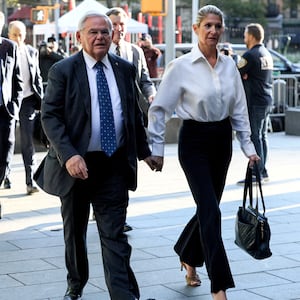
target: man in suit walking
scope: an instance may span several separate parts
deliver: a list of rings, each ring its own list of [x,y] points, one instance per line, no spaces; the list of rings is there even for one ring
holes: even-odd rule
[[[15,137],[15,123],[18,118],[19,109],[22,98],[22,80],[20,75],[19,62],[17,54],[17,48],[16,44],[3,37],[0,37],[0,63],[1,61],[0,80],[1,83],[0,88],[0,186],[2,183],[8,170],[8,166],[14,151]],[[5,22],[5,15],[0,11],[0,29],[1,33]]]
[[[60,196],[64,231],[68,288],[64,300],[80,299],[85,285],[89,278],[86,238],[90,207],[92,203],[100,238],[105,278],[111,300],[130,300],[139,299],[139,289],[133,272],[130,266],[131,247],[123,231],[128,203],[128,189],[135,190],[137,183],[137,158],[144,161],[154,170],[140,110],[138,106],[135,85],[135,69],[130,63],[108,52],[112,37],[112,25],[108,17],[97,12],[87,12],[79,22],[76,38],[82,45],[83,50],[55,64],[49,71],[48,84],[42,104],[42,122],[51,147],[34,176],[37,182],[47,193]]]
[[[106,12],[106,15],[111,19],[113,26],[113,37],[112,42],[110,48],[110,52],[111,52],[134,64],[136,71],[136,75],[137,87],[140,95],[139,96],[141,100],[140,104],[143,111],[143,117],[146,128],[147,124],[147,119],[148,109],[156,94],[156,90],[154,85],[150,78],[146,60],[142,49],[136,45],[126,41],[125,39],[127,31],[128,16],[124,10],[120,7],[113,7]],[[127,223],[125,223],[124,232],[131,231],[132,227]],[[148,101],[148,106],[145,102]]]
[[[106,12],[106,15],[111,19],[113,26],[113,37],[112,42],[109,51],[125,59],[134,64],[136,68],[137,74],[137,79],[138,85],[142,93],[149,102],[150,103],[152,102],[156,93],[156,90],[154,85],[150,78],[148,69],[145,57],[142,49],[136,45],[126,41],[125,38],[127,33],[127,29],[128,17],[126,13],[122,8],[118,7],[113,7]]]
[[[38,51],[30,45],[25,45],[26,31],[26,25],[20,21],[13,21],[9,23],[8,30],[8,35],[9,39],[17,43],[18,47],[18,52],[20,56],[20,66],[21,74],[24,85],[22,102],[19,114],[20,134],[20,139],[21,151],[25,169],[25,174],[26,190],[28,195],[38,192],[38,188],[33,184],[33,179],[34,157],[35,151],[33,137],[34,123],[35,111],[40,109],[41,100],[43,96],[43,89],[42,78],[40,74],[38,54]],[[7,176],[6,182],[10,184],[10,181]]]

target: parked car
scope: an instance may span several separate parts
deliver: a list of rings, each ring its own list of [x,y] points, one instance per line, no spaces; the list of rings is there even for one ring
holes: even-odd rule
[[[160,50],[162,54],[158,59],[157,64],[159,77],[161,77],[163,73],[165,66],[165,56],[166,44],[155,44],[154,46]],[[193,44],[191,43],[176,43],[175,46],[175,56],[176,58],[191,51]]]
[[[284,130],[284,120],[285,112],[288,107],[295,107],[300,105],[299,94],[300,96],[300,65],[293,63],[283,55],[272,49],[268,49],[272,56],[274,64],[274,70],[273,93],[274,105],[271,119],[274,132],[275,131],[280,131]],[[191,51],[194,44],[190,43],[184,43],[182,44],[175,44],[175,56],[178,57]],[[165,56],[166,44],[156,44],[155,47],[159,48],[162,53],[162,55],[158,65],[160,76],[162,75],[165,67]],[[241,56],[247,49],[245,44],[230,44],[235,55]],[[222,43],[220,43],[218,48],[222,49]]]
[[[276,51],[272,49],[268,49],[272,56],[274,64],[274,74],[300,74],[300,65],[293,63],[289,60],[283,55]],[[194,44],[190,43],[175,43],[175,54],[176,58],[191,51]],[[166,44],[155,44],[155,47],[159,48],[162,53],[162,55],[158,63],[158,67],[163,70],[165,66],[165,55]],[[240,56],[244,53],[247,49],[245,44],[230,44],[232,48],[234,53]],[[222,43],[220,43],[218,47],[222,47]]]
[[[277,73],[284,74],[300,74],[300,65],[298,64],[293,63],[289,60],[283,55],[276,51],[272,49],[268,49],[272,56],[274,65],[274,74],[279,74]],[[245,44],[230,44],[234,53],[240,56],[244,53],[247,49]],[[222,45],[221,43],[220,46]]]

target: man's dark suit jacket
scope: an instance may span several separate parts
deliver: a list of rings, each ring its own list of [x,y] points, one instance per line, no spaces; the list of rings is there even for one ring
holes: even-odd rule
[[[5,38],[0,37],[0,50],[1,72],[1,85],[3,100],[5,106],[7,111],[11,118],[18,119],[19,109],[21,104],[22,96],[22,90],[23,86],[21,77],[20,72],[19,63],[19,59],[17,55],[17,44]]]
[[[48,80],[48,85],[45,96],[42,102],[42,123],[51,145],[47,155],[39,167],[34,177],[40,187],[48,193],[62,197],[68,193],[76,180],[69,175],[65,167],[66,161],[74,155],[78,155],[84,156],[87,151],[91,134],[91,102],[90,91],[85,63],[82,51],[55,64],[49,71]],[[147,157],[151,154],[147,141],[147,137],[143,126],[142,115],[137,102],[137,96],[135,88],[135,69],[133,65],[122,59],[112,54],[108,54],[115,76],[120,95],[124,121],[124,125],[125,143],[127,155],[127,169],[128,189],[135,190],[137,183],[137,158],[141,160]]]

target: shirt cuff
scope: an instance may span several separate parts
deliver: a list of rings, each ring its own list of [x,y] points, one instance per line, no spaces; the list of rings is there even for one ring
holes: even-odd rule
[[[163,157],[164,155],[164,145],[163,143],[161,144],[152,144],[152,155],[154,156],[158,156]]]

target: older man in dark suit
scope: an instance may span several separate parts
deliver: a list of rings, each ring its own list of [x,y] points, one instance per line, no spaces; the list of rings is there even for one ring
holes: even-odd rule
[[[27,194],[29,195],[39,191],[33,183],[34,156],[35,152],[33,137],[35,111],[40,109],[41,100],[43,97],[43,84],[39,66],[38,51],[33,47],[31,45],[25,44],[26,32],[26,27],[24,23],[20,21],[13,21],[9,23],[8,30],[8,35],[9,39],[17,43],[20,56],[20,67],[23,83],[24,81],[23,97],[19,115],[21,147],[21,151],[25,169],[25,181]],[[8,176],[6,179],[6,184],[11,184]]]
[[[0,75],[0,83],[1,81],[0,90],[0,185],[1,185],[8,169],[8,162],[10,161],[13,154],[15,141],[15,123],[18,118],[19,109],[22,98],[22,80],[20,75],[19,62],[17,54],[17,45],[7,39],[0,37],[0,60],[1,64]],[[0,11],[0,32],[2,32],[5,20],[4,14]]]
[[[100,236],[105,279],[112,300],[131,300],[139,298],[139,289],[133,272],[130,266],[131,248],[123,231],[128,203],[128,189],[135,190],[137,183],[137,158],[144,161],[153,169],[152,161],[142,120],[141,112],[138,106],[135,85],[135,68],[128,62],[112,54],[108,54],[112,36],[112,25],[108,17],[97,12],[88,12],[80,21],[76,35],[83,48],[80,52],[55,64],[49,71],[48,85],[42,104],[42,120],[45,131],[50,141],[49,152],[37,171],[35,177],[39,185],[47,192],[59,196],[61,200],[66,252],[66,260],[68,287],[64,300],[80,299],[84,287],[88,279],[88,264],[86,238],[90,207],[90,203],[92,204]],[[107,110],[112,105],[112,113]]]

